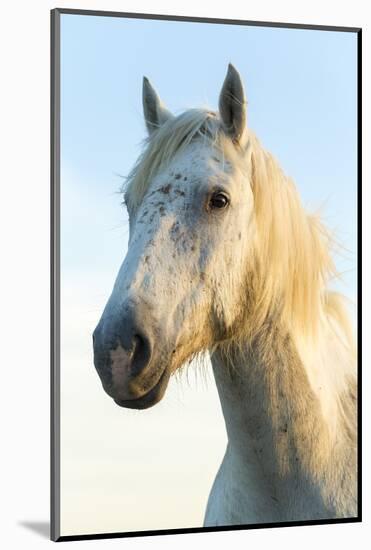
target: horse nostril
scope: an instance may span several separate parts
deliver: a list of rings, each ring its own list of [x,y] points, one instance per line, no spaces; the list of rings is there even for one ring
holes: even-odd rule
[[[148,365],[150,361],[152,352],[152,348],[150,340],[145,334],[136,333],[133,337],[133,354],[131,360],[131,371],[134,376],[138,375]]]

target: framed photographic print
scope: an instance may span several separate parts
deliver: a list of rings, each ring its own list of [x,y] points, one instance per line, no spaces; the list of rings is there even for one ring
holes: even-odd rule
[[[52,11],[52,481],[52,540],[63,540],[361,521],[358,350],[360,281],[357,226],[360,221],[360,85],[361,29],[349,28],[56,9]]]

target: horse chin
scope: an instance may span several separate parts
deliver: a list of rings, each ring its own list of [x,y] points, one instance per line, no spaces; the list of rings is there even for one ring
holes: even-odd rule
[[[129,399],[125,399],[113,398],[116,404],[121,407],[140,410],[149,408],[153,406],[159,402],[163,397],[167,388],[170,376],[171,371],[169,368],[165,368],[160,378],[156,384],[149,391],[144,394],[140,396]]]

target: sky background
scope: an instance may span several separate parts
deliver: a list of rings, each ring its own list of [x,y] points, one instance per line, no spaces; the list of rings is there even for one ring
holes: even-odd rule
[[[295,180],[304,203],[310,210],[321,211],[324,221],[344,247],[335,259],[343,280],[331,284],[354,301],[356,293],[356,35],[351,33],[140,20],[63,14],[61,20],[61,448],[61,530],[63,535],[135,530],[201,527],[208,493],[224,452],[226,441],[224,423],[211,371],[205,379],[195,371],[189,370],[189,380],[172,380],[162,403],[146,411],[130,411],[117,407],[103,391],[93,365],[91,334],[100,317],[127,249],[128,226],[118,189],[138,156],[145,133],[141,102],[142,76],[147,75],[169,108],[176,114],[189,107],[206,106],[216,109],[228,63],[232,62],[241,73],[248,101],[248,123],[265,147],[275,155],[286,173]]]

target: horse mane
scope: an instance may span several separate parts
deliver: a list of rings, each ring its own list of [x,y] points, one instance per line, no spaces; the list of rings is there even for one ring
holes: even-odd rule
[[[166,167],[178,152],[183,151],[194,138],[202,139],[220,150],[224,158],[229,159],[232,165],[238,164],[242,174],[249,178],[253,195],[256,231],[253,247],[253,261],[249,263],[246,294],[248,317],[242,321],[238,333],[241,338],[251,340],[271,319],[279,317],[283,325],[289,330],[310,336],[316,335],[321,320],[331,317],[336,322],[351,348],[352,337],[347,316],[344,312],[343,297],[326,289],[329,279],[337,274],[330,252],[332,239],[318,216],[307,213],[302,206],[299,195],[292,180],[286,176],[273,156],[262,147],[253,133],[248,131],[248,144],[251,155],[248,167],[246,149],[236,147],[224,133],[217,113],[203,109],[190,109],[175,117],[168,120],[145,140],[143,151],[127,178],[122,189],[129,210],[136,210],[140,204],[154,175]]]
[[[252,147],[251,166],[251,183],[254,199],[254,206],[257,234],[254,250],[254,264],[249,283],[252,284],[254,299],[252,318],[254,327],[261,327],[265,320],[279,315],[284,326],[309,335],[315,335],[321,318],[329,311],[340,309],[341,296],[330,295],[326,287],[330,278],[337,275],[330,251],[333,240],[318,216],[307,213],[303,207],[293,181],[285,175],[274,157],[262,147],[255,136],[251,136]],[[331,308],[326,307],[331,300]]]

